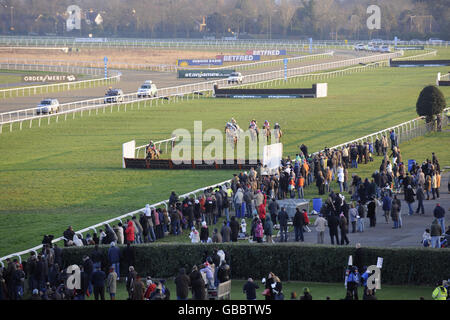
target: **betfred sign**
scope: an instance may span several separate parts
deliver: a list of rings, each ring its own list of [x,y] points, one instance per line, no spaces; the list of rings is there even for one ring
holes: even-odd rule
[[[283,56],[287,54],[286,50],[249,50],[245,53],[248,55],[252,55],[269,56]]]
[[[215,58],[222,60],[224,62],[241,62],[256,61],[260,61],[260,55],[220,55]]]

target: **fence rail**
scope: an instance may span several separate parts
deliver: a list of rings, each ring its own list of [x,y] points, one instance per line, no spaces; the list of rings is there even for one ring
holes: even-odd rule
[[[103,109],[104,114],[106,111],[106,107],[110,107],[112,112],[114,106],[119,110],[122,105],[125,111],[130,104],[138,103],[138,109],[142,102],[146,108],[149,102],[151,106],[154,100],[157,104],[160,99],[162,104],[167,99],[174,96],[176,100],[181,97],[195,93],[199,94],[206,91],[212,91],[215,84],[221,87],[231,87],[235,85],[228,85],[226,78],[221,80],[201,82],[197,83],[173,87],[163,88],[158,90],[158,97],[146,98],[138,98],[136,93],[123,95],[123,102],[105,104],[104,97],[76,102],[61,104],[59,113],[47,115],[35,115],[35,108],[26,109],[0,113],[0,133],[2,132],[3,126],[9,124],[12,132],[13,123],[20,123],[20,129],[21,131],[23,121],[30,121],[31,128],[33,120],[38,120],[39,127],[43,118],[47,120],[49,124],[52,117],[55,117],[57,122],[60,116],[64,116],[66,121],[69,113],[73,113],[73,117],[75,117],[75,112],[80,112],[82,117],[84,111],[88,111],[90,116],[91,110],[95,109],[97,114],[99,109]],[[403,54],[403,52],[397,52],[393,53],[373,55],[357,58],[293,68],[287,70],[287,77],[291,78],[298,75],[324,70],[341,68],[357,64],[365,64],[373,62],[386,60]],[[279,79],[284,79],[284,70],[277,70],[268,72],[244,76],[244,84],[263,82]]]
[[[7,36],[2,36],[0,39],[0,45],[6,46],[43,47],[53,47],[57,46],[68,47],[87,47],[94,48],[98,47],[107,48],[165,48],[186,49],[191,48],[195,49],[199,48],[212,49],[284,49],[301,51],[305,51],[309,50],[309,40],[291,40],[275,39],[271,40],[253,39],[208,40],[204,39],[149,39],[117,38],[94,38],[90,39],[82,38],[58,37]],[[312,44],[313,50],[321,48],[352,48],[355,44],[362,43],[366,44],[372,40],[313,40]],[[422,41],[418,42],[406,41],[398,41],[397,44],[417,45],[447,47],[450,45],[450,41]],[[394,40],[386,41],[382,43],[394,45]]]
[[[420,117],[379,131],[350,141],[331,147],[329,149],[337,149],[342,147],[342,146],[357,142],[371,141],[373,143],[374,138],[380,137],[384,134],[388,135],[390,130],[394,130],[398,137],[398,143],[401,143],[425,134],[429,131],[424,122],[424,118]],[[122,220],[135,215],[143,211],[145,209],[143,208],[130,212],[115,218],[113,218],[75,232],[77,234],[82,234],[89,231],[97,232],[96,229],[105,225],[118,221],[122,222]],[[9,258],[18,257],[20,262],[22,256],[32,252],[37,254],[37,250],[42,249],[42,244],[29,249],[11,254],[0,258],[0,264],[4,266],[3,261]],[[231,182],[231,180],[228,180],[218,183],[183,194],[179,198],[183,199],[192,196],[197,199],[197,194],[207,189],[225,185]],[[167,210],[169,200],[164,200],[150,205],[150,208],[155,209],[164,206]],[[445,114],[450,108],[445,108],[442,113],[442,125],[447,126],[449,121]],[[53,240],[52,243],[60,242],[64,240],[63,236]],[[314,155],[325,150],[323,150],[313,153]]]
[[[121,72],[113,70],[109,71],[110,75],[106,78],[104,76],[104,69],[99,69],[95,68],[64,65],[59,65],[25,64],[17,63],[13,61],[4,61],[0,63],[0,69],[27,71],[36,71],[83,74],[86,75],[103,75],[103,78],[92,79],[75,81],[43,85],[29,86],[6,89],[0,89],[0,98],[8,98],[33,95],[42,93],[46,93],[65,90],[78,89],[82,89],[102,85],[106,85],[120,81],[121,76]]]

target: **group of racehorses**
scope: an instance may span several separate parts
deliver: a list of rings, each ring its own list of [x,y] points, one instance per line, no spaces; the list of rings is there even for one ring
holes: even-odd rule
[[[240,135],[243,131],[239,126],[236,121],[232,117],[231,122],[226,123],[225,130],[227,141],[233,145],[236,145],[239,139]],[[257,120],[251,120],[248,128],[250,133],[251,140],[253,142],[257,141],[260,137],[260,131],[257,124]],[[272,136],[272,131],[270,128],[270,123],[266,120],[263,125],[262,132],[262,136],[265,140],[267,144]],[[282,135],[281,127],[276,123],[274,127],[273,132],[274,138],[276,143],[280,142]]]

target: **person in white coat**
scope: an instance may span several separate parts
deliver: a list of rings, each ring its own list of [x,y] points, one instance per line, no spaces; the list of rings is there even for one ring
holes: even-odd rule
[[[199,243],[200,241],[200,237],[199,233],[194,226],[193,228],[192,226],[191,230],[191,234],[190,232],[189,238],[191,239],[191,243]]]

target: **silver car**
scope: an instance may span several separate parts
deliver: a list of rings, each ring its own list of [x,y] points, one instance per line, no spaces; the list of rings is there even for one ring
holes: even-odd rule
[[[38,105],[36,110],[36,114],[38,115],[43,114],[47,114],[58,113],[60,108],[59,100],[55,99],[43,99]]]

